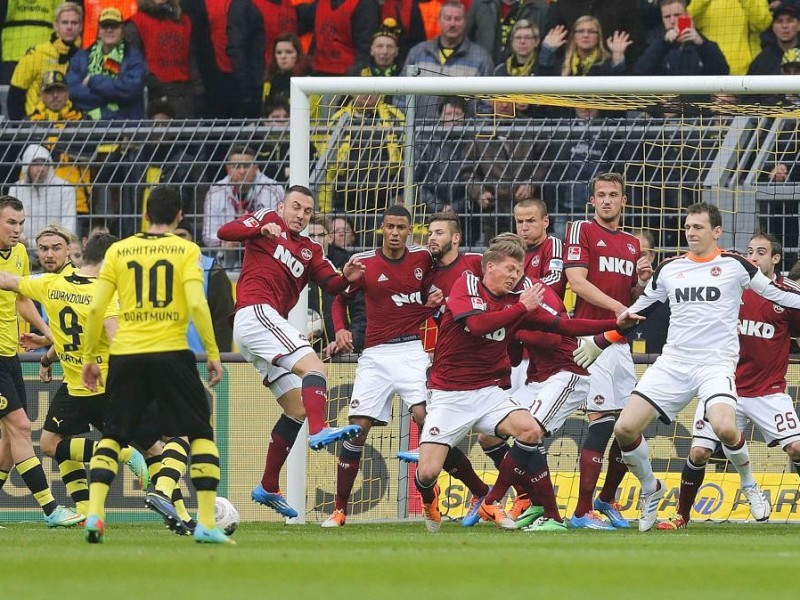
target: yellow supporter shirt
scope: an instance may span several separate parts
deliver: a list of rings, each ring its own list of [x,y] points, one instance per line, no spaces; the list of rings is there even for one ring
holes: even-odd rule
[[[18,328],[16,304],[17,294],[13,292],[0,290],[0,356],[15,356],[18,351]],[[0,250],[0,269],[16,276],[22,277],[30,275],[29,262],[27,252],[23,244],[17,243],[12,249]]]
[[[102,384],[107,378],[109,346],[109,341],[104,328],[97,346],[101,376],[97,392],[93,392],[85,388],[82,383],[81,369],[82,335],[98,278],[78,274],[73,267],[60,274],[41,274],[23,278],[19,284],[21,293],[30,298],[41,303],[48,315],[55,348],[62,366],[69,393],[75,396],[86,396],[98,394],[104,391]],[[119,317],[119,303],[116,296],[109,304],[104,315],[104,319]]]
[[[108,249],[99,278],[112,284],[119,294],[120,308],[117,333],[111,345],[110,354],[123,355],[188,350],[187,333],[190,316],[183,283],[190,280],[204,281],[199,246],[172,234],[156,234],[140,233],[115,243]]]

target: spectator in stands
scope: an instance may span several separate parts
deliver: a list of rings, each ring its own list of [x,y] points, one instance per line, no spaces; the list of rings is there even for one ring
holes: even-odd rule
[[[356,64],[366,64],[369,60],[370,49],[373,33],[378,29],[380,22],[380,9],[376,0],[317,0],[314,22],[314,50],[312,54],[312,71],[317,75],[326,75],[331,76],[344,75]]]
[[[495,67],[494,76],[532,76],[540,39],[540,31],[534,23],[526,19],[520,19],[515,22],[509,35],[510,39],[510,53]]]
[[[40,98],[29,117],[30,121],[75,121],[83,119],[81,112],[75,109],[70,99],[65,76],[61,71],[49,71],[44,73],[40,85]]]
[[[224,224],[244,215],[264,209],[275,209],[282,200],[285,192],[284,188],[274,180],[269,178],[259,171],[255,158],[257,153],[249,146],[236,144],[229,150],[226,167],[227,175],[211,187],[206,195],[205,202],[203,228],[203,240],[206,246],[227,249],[239,248],[238,242],[222,242],[216,235],[218,229]],[[222,265],[227,268],[236,263],[234,258],[238,252],[223,254]]]
[[[266,44],[263,17],[251,0],[231,0],[224,2],[217,0],[183,0],[181,5],[191,20],[198,62],[205,90],[206,105],[202,115],[214,118],[258,118],[261,113]]]
[[[201,255],[204,280],[204,288],[210,311],[216,342],[221,352],[231,352],[233,331],[230,317],[234,311],[234,302],[232,284],[226,272],[214,258],[205,255]],[[206,352],[194,324],[190,323],[187,335],[190,348],[193,352],[200,354]],[[189,241],[193,241],[192,226],[185,218],[177,224],[174,234]]]
[[[69,252],[69,260],[75,267],[80,268],[84,263],[83,245],[80,239],[76,235],[72,235],[70,239]]]
[[[148,197],[152,188],[159,184],[171,186],[180,192],[182,204],[182,210],[185,215],[195,215],[203,211],[196,199],[196,183],[202,178],[198,172],[201,168],[199,161],[204,156],[202,147],[177,140],[174,135],[166,131],[170,120],[176,118],[175,110],[168,102],[157,99],[149,103],[147,109],[147,119],[155,122],[155,127],[144,143],[134,149],[126,179],[127,185],[123,186],[120,193],[120,207],[123,218],[122,235],[130,235],[139,231],[147,231],[150,225],[146,218]],[[196,226],[191,229],[193,239],[200,225],[186,219],[185,223]]]
[[[661,0],[661,11],[664,30],[664,34],[662,38],[653,42],[640,57],[633,68],[633,75],[659,75],[682,76],[707,75],[728,75],[729,67],[718,45],[704,37],[691,25],[682,29],[678,29],[679,17],[686,16],[686,0]]]
[[[350,97],[345,105],[333,115],[329,129],[337,143],[331,154],[332,158],[327,168],[324,193],[320,194],[320,201],[328,205],[335,211],[359,210],[366,219],[362,225],[366,228],[374,227],[373,220],[382,213],[391,198],[399,193],[401,185],[399,177],[403,163],[402,140],[402,128],[406,119],[400,110],[386,102],[383,96],[376,94],[357,94]],[[338,135],[333,134],[338,127]]]
[[[417,140],[415,178],[419,185],[420,200],[426,205],[428,215],[442,212],[460,215],[467,212],[466,186],[462,180],[461,170],[469,147],[469,138],[465,139],[464,127],[468,109],[466,101],[461,97],[442,97],[439,106],[439,120],[437,126],[429,136],[422,136]]]
[[[439,15],[439,23],[442,31],[438,37],[418,44],[411,49],[405,63],[405,74],[417,74],[421,76],[490,76],[494,70],[494,61],[485,49],[466,38],[466,17],[464,5],[458,0],[444,0]],[[435,119],[438,111],[438,98],[421,96],[417,100],[417,117],[421,119]]]
[[[400,74],[402,69],[402,64],[399,60],[399,44],[400,28],[395,19],[391,17],[384,20],[373,35],[370,50],[370,59],[365,63],[357,63],[352,72],[360,76],[396,76]]]
[[[604,43],[603,30],[598,19],[587,15],[575,20],[572,30],[568,31],[563,25],[557,25],[547,33],[543,41],[535,67],[535,74],[542,76],[574,76],[623,75],[626,70],[625,52],[632,42],[629,35],[624,31],[616,31]],[[566,49],[561,55],[562,48]]]
[[[354,227],[352,222],[349,218],[342,215],[333,215],[328,220],[328,228],[329,234],[327,254],[329,258],[337,267],[341,268],[347,261],[354,251],[357,245],[357,240]]]
[[[468,38],[485,49],[491,56],[495,65],[507,59],[511,51],[512,43],[511,30],[517,22],[524,19],[538,27],[544,27],[548,6],[547,0],[474,0],[469,9],[466,30]]]
[[[591,122],[601,116],[597,109],[587,108],[576,108],[572,114],[583,122],[576,124],[568,139],[558,144],[548,146],[549,151],[544,156],[544,160],[551,165],[542,188],[543,198],[548,206],[555,207],[550,216],[550,224],[553,235],[563,239],[568,221],[584,217],[590,194],[589,188],[594,177],[599,173],[615,171],[624,158],[620,156],[619,144],[613,143],[607,128],[599,127],[601,123],[595,122],[593,127]]]
[[[52,32],[51,25],[56,17],[57,4],[52,0],[7,0],[0,5],[4,10],[0,15],[0,55],[2,59],[0,66],[0,85],[8,84],[17,64],[29,49],[47,42]],[[42,73],[37,73],[33,80],[38,82]],[[17,119],[24,118],[20,115]]]
[[[68,231],[74,233],[76,228],[76,200],[75,189],[64,180],[55,176],[50,152],[42,146],[33,144],[26,147],[21,158],[22,171],[20,180],[9,188],[8,194],[19,199],[24,204],[26,221],[23,237],[27,236],[24,232],[38,232],[50,223],[59,223]],[[32,243],[32,237],[27,237],[26,244]]]
[[[772,20],[768,3],[764,0],[693,0],[687,7],[687,12],[693,19],[694,26],[702,35],[718,44],[730,68],[730,75],[741,75],[746,73],[751,63],[760,50],[760,35],[769,27]]]
[[[439,35],[438,17],[442,2],[438,0],[384,0],[381,4],[381,16],[382,22],[389,18],[394,18],[400,30],[399,43],[399,55],[398,62],[403,64],[410,49],[417,44],[427,40],[432,39]]]
[[[146,66],[141,52],[125,43],[123,37],[123,17],[119,9],[109,8],[100,12],[99,33],[98,40],[86,50],[79,51],[71,59],[67,77],[70,96],[78,109],[82,111],[85,117],[96,120],[139,119],[144,118],[144,85]]]
[[[551,2],[548,11],[546,28],[541,31],[550,31],[560,25],[567,31],[573,30],[576,22],[579,18],[586,16],[594,16],[600,24],[600,29],[610,35],[625,32],[629,37],[630,43],[625,52],[626,64],[633,65],[644,49],[645,44],[644,33],[638,4],[639,0],[604,0],[600,2],[593,0],[560,0],[556,2]]]
[[[196,53],[192,47],[192,25],[188,16],[183,13],[178,0],[139,0],[139,11],[126,22],[124,30],[126,43],[141,51],[145,58],[148,72],[145,80],[149,101],[160,100],[170,103],[176,118],[192,118],[197,116],[194,106],[195,97],[202,99],[204,94],[198,66],[194,58]]]
[[[270,44],[271,52],[267,60],[267,69],[263,92],[264,104],[273,105],[281,101],[289,102],[290,90],[289,86],[291,77],[307,76],[310,72],[310,60],[303,50],[300,40],[295,33],[283,33],[273,39]]]
[[[85,13],[83,43],[83,48],[86,49],[97,39],[99,32],[98,24],[100,15],[102,11],[108,8],[114,8],[120,11],[122,15],[123,22],[131,18],[139,9],[139,0],[81,0],[83,4]]]
[[[262,16],[265,36],[265,64],[269,65],[274,53],[274,43],[279,37],[289,35],[297,36],[299,32],[298,23],[298,11],[293,0],[251,0]],[[298,49],[302,50],[298,38]]]
[[[285,186],[289,183],[289,115],[290,108],[288,100],[278,96],[273,102],[265,103],[264,108],[264,125],[270,125],[270,131],[267,138],[259,145],[257,155],[257,162],[261,171],[268,177]],[[313,143],[310,143],[310,149],[314,148]],[[313,151],[309,156],[313,156]]]
[[[73,2],[65,2],[56,8],[53,28],[54,32],[51,40],[30,48],[18,62],[11,78],[7,101],[9,118],[13,120],[21,120],[33,114],[40,99],[40,86],[44,73],[50,71],[58,71],[65,74],[71,58],[80,47],[80,38],[83,22],[83,11],[80,5]]]
[[[330,356],[330,346],[335,340],[335,330],[331,314],[331,309],[335,296],[327,293],[320,289],[314,282],[309,282],[309,289],[308,308],[314,311],[322,317],[323,325],[321,334],[311,341],[316,350]],[[321,244],[326,256],[337,268],[341,268],[353,253],[331,245],[332,235],[328,228],[328,222],[320,216],[314,216],[309,223],[307,234],[311,239]],[[363,348],[366,326],[366,315],[363,299],[363,294],[359,292],[348,307],[351,324],[355,323],[353,330],[353,340],[356,353],[360,353]],[[341,220],[346,223],[345,219]]]
[[[781,73],[781,61],[785,52],[798,46],[800,42],[800,13],[797,6],[784,0],[777,5],[772,11],[772,24],[771,31],[772,35],[764,36],[764,48],[755,58],[747,71],[748,75],[773,75]]]

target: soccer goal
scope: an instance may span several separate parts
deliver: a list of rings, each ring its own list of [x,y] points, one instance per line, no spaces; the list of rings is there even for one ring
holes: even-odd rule
[[[784,245],[783,272],[797,262],[800,185],[800,142],[796,119],[800,113],[800,78],[792,76],[727,77],[418,78],[293,78],[291,88],[290,183],[311,186],[317,196],[319,213],[345,217],[354,236],[345,243],[352,250],[379,246],[380,215],[387,206],[402,201],[415,218],[412,243],[425,243],[425,221],[435,211],[452,210],[461,216],[465,249],[481,250],[494,234],[513,229],[513,204],[529,196],[547,202],[552,234],[561,236],[570,220],[587,217],[588,183],[597,172],[618,171],[626,177],[628,203],[624,211],[623,229],[649,232],[659,261],[683,248],[681,210],[701,200],[717,205],[724,215],[722,247],[743,250],[754,230],[775,234]],[[419,516],[420,504],[413,485],[413,468],[397,462],[395,452],[417,446],[416,431],[396,401],[392,424],[372,430],[351,501],[348,520],[373,520]],[[336,468],[335,452],[307,453],[299,443],[290,459],[287,487],[290,503],[301,511],[300,521],[320,521],[332,510]],[[768,448],[749,425],[752,458],[760,483],[773,502],[773,522],[798,521],[798,475],[781,448]],[[669,487],[660,518],[675,510],[681,469],[687,455],[694,425],[692,404],[672,425],[654,424],[649,434],[654,467]],[[576,413],[548,444],[549,460],[563,514],[571,515],[577,495],[577,453],[587,429],[584,416]],[[750,516],[734,471],[723,460],[712,463],[694,508],[696,519],[745,520]],[[329,420],[345,423],[355,363],[331,362]],[[465,513],[469,497],[461,482],[442,475],[442,512],[456,519]],[[496,476],[490,460],[483,456],[473,435],[462,447],[489,483]],[[636,517],[637,481],[629,474],[621,486],[619,499],[627,517]],[[654,358],[651,348],[634,346],[639,375]],[[788,373],[789,391],[796,399],[800,380],[798,365],[791,364]],[[306,306],[297,309],[297,326],[306,327]]]

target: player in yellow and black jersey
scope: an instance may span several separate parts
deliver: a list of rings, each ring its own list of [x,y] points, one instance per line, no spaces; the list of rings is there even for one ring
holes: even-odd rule
[[[12,292],[0,291],[0,432],[0,488],[7,480],[11,469],[15,466],[22,479],[42,508],[48,526],[73,526],[83,521],[83,517],[71,510],[57,504],[52,495],[39,459],[35,455],[30,433],[30,421],[27,415],[27,399],[19,359],[17,355],[18,341],[17,313],[48,337],[50,332],[30,299]],[[29,275],[29,265],[26,250],[19,242],[25,218],[23,205],[18,199],[11,196],[0,196],[0,270],[18,276]]]
[[[36,236],[40,259],[43,245],[47,248],[46,258],[51,258],[44,273],[20,278],[0,271],[0,289],[18,292],[39,303],[50,318],[53,346],[51,350],[61,362],[65,380],[52,399],[44,423],[40,443],[42,453],[56,459],[62,479],[76,506],[77,512],[85,515],[88,511],[88,487],[85,463],[89,462],[94,449],[94,442],[84,437],[72,438],[90,431],[90,424],[102,432],[104,426],[105,396],[103,387],[93,392],[83,386],[81,372],[81,339],[98,274],[106,250],[117,239],[108,234],[98,234],[87,243],[87,262],[81,269],[69,268],[67,239],[56,228],[56,233]],[[100,367],[104,377],[108,369],[109,340],[116,329],[119,302],[115,299],[109,305],[103,318],[105,328],[97,349],[103,357]],[[121,450],[120,459],[128,464],[139,479],[141,489],[146,490],[149,477],[147,465],[141,453],[128,446]],[[160,456],[160,432],[152,425],[146,425],[137,434],[135,441],[152,455]],[[50,354],[41,358],[43,380],[50,381]]]
[[[102,317],[116,290],[120,299],[118,330],[112,342],[107,385],[109,404],[104,435],[91,460],[90,508],[85,525],[86,537],[90,543],[102,542],[104,532],[104,507],[109,488],[115,476],[120,448],[130,442],[150,403],[158,405],[158,429],[172,438],[164,447],[162,466],[155,491],[147,495],[147,505],[167,519],[179,520],[170,498],[191,452],[192,458],[190,475],[197,492],[199,521],[193,535],[198,542],[233,543],[214,523],[214,506],[220,473],[218,450],[213,440],[210,405],[198,373],[194,356],[187,344],[187,330],[190,319],[194,322],[207,354],[210,385],[221,381],[222,370],[205,293],[199,246],[172,234],[182,216],[180,194],[174,187],[157,186],[149,196],[146,216],[151,225],[148,232],[135,235],[112,245],[106,253],[84,333],[83,380],[88,389],[96,390],[100,379],[97,348],[102,326]]]

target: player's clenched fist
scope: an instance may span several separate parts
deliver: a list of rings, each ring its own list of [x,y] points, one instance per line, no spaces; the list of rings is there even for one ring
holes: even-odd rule
[[[270,222],[262,226],[261,231],[262,235],[268,238],[276,238],[281,234],[282,230],[279,224],[274,222]]]

